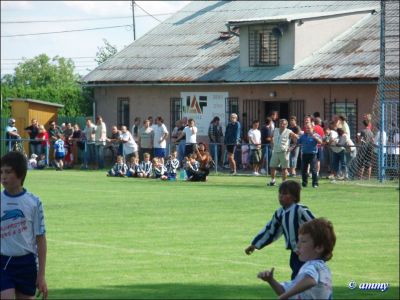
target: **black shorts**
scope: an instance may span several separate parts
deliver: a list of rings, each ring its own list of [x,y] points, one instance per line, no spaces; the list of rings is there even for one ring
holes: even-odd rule
[[[226,148],[227,152],[232,154],[235,153],[236,149],[236,145],[226,145]]]
[[[28,296],[34,296],[36,291],[37,268],[35,256],[33,254],[29,254],[23,256],[13,257],[1,255],[1,291],[9,289],[14,289],[19,292]]]

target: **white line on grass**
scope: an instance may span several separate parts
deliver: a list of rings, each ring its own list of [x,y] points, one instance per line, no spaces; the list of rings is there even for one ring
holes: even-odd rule
[[[71,245],[83,246],[91,248],[100,248],[107,249],[124,252],[129,253],[140,253],[156,255],[161,256],[180,257],[195,260],[208,261],[218,263],[224,263],[224,264],[228,263],[240,265],[250,265],[260,267],[265,267],[265,264],[259,264],[250,262],[236,261],[232,260],[216,259],[211,259],[206,257],[202,257],[194,255],[193,256],[171,253],[167,252],[153,251],[137,249],[111,246],[110,245],[98,244],[75,241],[64,241],[49,239],[46,240],[57,243],[61,243]]]

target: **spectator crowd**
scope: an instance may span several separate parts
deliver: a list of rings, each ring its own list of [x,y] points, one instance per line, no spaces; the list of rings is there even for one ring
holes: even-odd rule
[[[387,135],[384,130],[381,137],[379,128],[372,128],[371,114],[365,114],[363,118],[363,129],[358,132],[355,141],[351,138],[350,127],[344,115],[334,116],[332,120],[323,122],[318,112],[305,116],[303,124],[299,125],[295,116],[291,116],[289,120],[279,119],[278,111],[272,111],[260,127],[260,120],[254,120],[248,132],[244,135],[237,114],[232,113],[224,130],[217,115],[211,120],[208,130],[208,144],[198,141],[198,131],[195,120],[184,118],[177,121],[170,133],[160,115],[154,121],[150,116],[142,122],[140,118],[135,118],[131,130],[126,126],[113,126],[107,135],[107,127],[101,116],[96,116],[94,124],[91,118],[87,118],[85,126],[81,129],[78,124],[64,123],[59,126],[52,119],[46,127],[35,119],[24,130],[29,136],[29,168],[41,169],[51,165],[60,170],[73,167],[77,161],[81,164],[81,169],[104,169],[106,155],[115,165],[107,172],[107,176],[121,176],[147,178],[159,178],[163,180],[175,180],[177,176],[194,181],[206,181],[210,168],[228,168],[232,175],[236,175],[240,166],[244,169],[250,168],[254,176],[268,173],[271,177],[270,186],[276,185],[276,171],[280,169],[283,182],[289,177],[295,177],[299,166],[303,187],[307,186],[310,177],[312,187],[316,188],[320,177],[321,165],[325,166],[330,180],[347,180],[365,177],[371,179],[373,161],[377,159],[378,145],[383,144],[383,151],[394,164],[399,162],[399,132],[395,130]],[[17,149],[21,137],[15,125],[15,119],[10,118],[6,130],[6,145],[9,150]]]

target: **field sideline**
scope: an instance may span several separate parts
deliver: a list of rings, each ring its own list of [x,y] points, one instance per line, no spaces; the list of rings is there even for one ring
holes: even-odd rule
[[[244,255],[244,249],[278,207],[277,187],[266,187],[267,178],[263,177],[245,177],[211,176],[208,183],[170,182],[122,178],[106,178],[105,172],[72,170],[60,172],[46,170],[29,172],[25,185],[28,190],[40,196],[45,208],[48,244],[48,256],[47,279],[50,291],[49,298],[86,299],[126,298],[173,299],[253,299],[277,298],[270,287],[255,277],[257,272],[274,266],[277,280],[284,281],[290,279],[290,270],[288,265],[289,251],[284,250],[283,238],[250,256]],[[316,216],[326,217],[333,222],[337,236],[337,243],[332,261],[328,263],[333,273],[334,299],[399,299],[399,191],[394,188],[337,185],[321,180],[319,190],[308,188],[303,190],[301,202],[309,207]],[[348,283],[353,280],[358,283],[389,283],[391,288],[387,292],[352,290],[348,288]]]

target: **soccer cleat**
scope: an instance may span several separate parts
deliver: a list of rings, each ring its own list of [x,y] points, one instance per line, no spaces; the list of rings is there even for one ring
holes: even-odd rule
[[[266,185],[271,186],[275,186],[276,184],[276,182],[274,181],[272,181]]]

